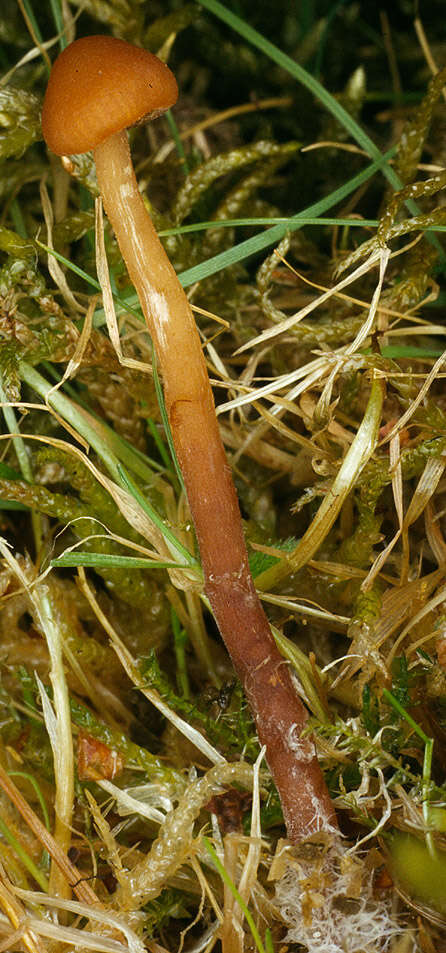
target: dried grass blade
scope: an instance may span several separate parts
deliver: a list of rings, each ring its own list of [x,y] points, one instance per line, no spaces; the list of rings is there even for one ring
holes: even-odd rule
[[[369,271],[382,257],[383,251],[381,248],[376,250],[370,255],[368,259],[359,266],[349,275],[332,288],[321,295],[305,307],[295,314],[290,316],[273,327],[265,330],[261,334],[242,345],[235,353],[237,355],[280,334],[299,323],[302,319],[312,312],[318,307],[337,294],[345,287],[351,284],[360,277]]]
[[[64,670],[61,631],[58,625],[51,597],[51,590],[49,586],[30,577],[30,572],[25,570],[13,556],[5,540],[0,538],[0,551],[3,558],[28,595],[37,627],[45,638],[51,662],[50,675],[54,699],[54,713],[48,699],[47,715],[48,719],[47,725],[53,754],[56,792],[55,801],[55,838],[62,852],[67,854],[71,841],[71,825],[74,806],[74,763],[69,696]],[[61,875],[58,868],[53,863],[50,876],[50,889],[66,897],[70,893],[65,880]]]
[[[133,930],[125,921],[125,919],[117,914],[112,910],[108,911],[102,907],[92,907],[84,902],[72,900],[65,900],[55,897],[49,897],[44,894],[15,887],[14,889],[17,895],[32,904],[40,904],[51,908],[57,908],[74,913],[79,918],[84,918],[107,925],[107,931],[118,932],[122,934],[126,942],[125,944],[104,935],[88,933],[84,935],[84,931],[72,930],[76,942],[87,948],[120,953],[144,953],[146,947]],[[85,936],[89,940],[88,945]]]
[[[433,507],[432,502],[428,502],[425,511],[425,519],[426,535],[428,543],[439,566],[443,567],[446,566],[446,542]]]
[[[111,639],[112,646],[132,682],[153,705],[213,764],[227,763],[223,757],[204,737],[197,729],[187,723],[168,707],[155,690],[146,687],[134,659],[101,609],[88,582],[81,566],[78,571],[81,589],[91,606],[97,618]]]
[[[121,341],[110,281],[104,238],[102,201],[98,197],[95,204],[96,238],[96,265],[98,278],[102,293],[105,318],[111,341],[120,363],[124,366],[147,373],[151,373],[151,365],[123,356]]]
[[[25,915],[25,911],[12,892],[12,885],[7,877],[6,872],[0,867],[1,872],[0,895],[0,906],[4,911],[14,931],[7,938],[4,943],[0,943],[0,951],[7,953],[7,951],[12,949],[12,944],[17,946],[22,945],[28,953],[45,953],[37,935],[29,929],[29,924]]]
[[[382,442],[384,444],[390,441],[396,433],[406,427],[408,422],[414,414],[424,399],[431,386],[437,377],[441,368],[446,361],[446,350],[438,359],[425,379],[416,397],[412,400],[407,410],[399,419],[395,425]]]
[[[57,864],[70,886],[81,901],[89,905],[95,906],[99,905],[99,900],[92,888],[83,878],[79,870],[68,858],[60,848],[58,844],[29,805],[2,765],[0,763],[0,786],[15,806],[29,827]]]
[[[83,312],[84,308],[79,304],[69,287],[66,277],[59,263],[52,253],[54,249],[52,240],[53,220],[53,212],[45,182],[41,181],[40,190],[42,208],[47,229],[47,245],[50,250],[48,254],[48,269],[51,276],[63,297],[66,304],[70,310],[76,313]]]
[[[317,551],[332,527],[346,498],[351,491],[361,471],[375,450],[382,410],[383,398],[383,381],[379,378],[374,378],[369,399],[363,420],[342,464],[330,490],[327,494],[310,526],[293,552],[287,555],[274,566],[259,575],[255,581],[259,589],[269,589],[275,586],[280,580],[304,566]]]

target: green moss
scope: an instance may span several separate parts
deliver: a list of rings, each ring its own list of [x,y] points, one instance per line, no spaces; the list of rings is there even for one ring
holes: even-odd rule
[[[11,86],[3,86],[0,90],[0,160],[4,160],[12,156],[21,156],[33,143],[41,138],[40,117],[40,99],[29,91]]]

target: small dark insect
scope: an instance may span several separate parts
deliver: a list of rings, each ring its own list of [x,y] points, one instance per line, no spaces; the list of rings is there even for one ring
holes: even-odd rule
[[[229,709],[237,682],[234,679],[223,684],[221,688],[217,690],[212,686],[207,687],[202,694],[202,703],[207,709],[212,711],[212,717],[216,720]]]
[[[216,702],[222,712],[226,711],[229,708],[236,683],[234,679],[222,686],[218,693],[216,698]]]

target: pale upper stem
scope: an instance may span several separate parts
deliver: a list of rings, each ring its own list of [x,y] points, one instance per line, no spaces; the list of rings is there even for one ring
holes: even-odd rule
[[[220,435],[213,398],[199,336],[188,300],[166,255],[139,192],[131,161],[126,132],[115,135],[95,149],[95,157],[98,180],[106,212],[114,230],[131,279],[136,289],[162,372],[166,407],[176,452],[182,473],[200,550],[206,592],[222,635],[253,712],[260,741],[266,745],[268,762],[279,791],[290,838],[296,840],[319,829],[336,825],[333,809],[311,741],[299,738],[308,716],[293,686],[288,668],[277,648],[251,576],[238,501]]]
[[[164,250],[139,192],[130,155],[127,136],[125,132],[113,135],[94,151],[98,181],[107,215],[112,225],[131,279],[136,289],[162,372],[166,408],[196,530],[205,574],[241,573],[246,563],[246,551],[238,504],[220,436],[213,399],[200,339],[187,297]]]

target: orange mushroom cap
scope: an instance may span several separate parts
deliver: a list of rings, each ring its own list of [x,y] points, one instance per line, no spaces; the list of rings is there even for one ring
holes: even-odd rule
[[[170,69],[154,54],[119,39],[102,35],[82,38],[71,43],[59,56],[53,65],[42,109],[42,131],[48,146],[56,154],[77,154],[93,149],[110,136],[137,123],[145,118],[154,118],[174,104],[178,96],[177,83]]]

